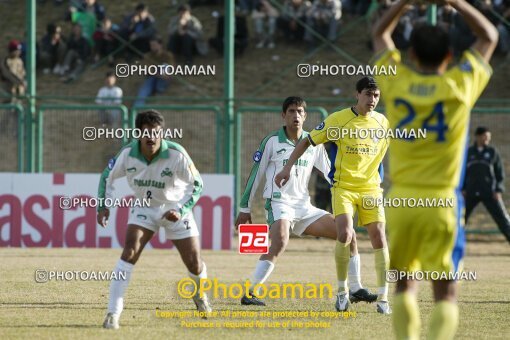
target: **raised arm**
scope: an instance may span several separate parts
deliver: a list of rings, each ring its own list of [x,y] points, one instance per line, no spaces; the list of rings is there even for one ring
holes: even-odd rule
[[[498,39],[498,32],[496,28],[482,13],[464,0],[447,0],[445,2],[451,5],[461,15],[468,25],[477,39],[472,46],[472,49],[476,50],[483,58],[488,63],[497,45]]]
[[[395,45],[391,37],[392,34],[399,21],[399,20],[402,15],[406,10],[406,6],[409,4],[410,0],[400,0],[389,8],[388,10],[384,12],[380,19],[377,21],[372,30],[372,40],[373,44],[374,52],[377,53],[386,49],[394,49]]]

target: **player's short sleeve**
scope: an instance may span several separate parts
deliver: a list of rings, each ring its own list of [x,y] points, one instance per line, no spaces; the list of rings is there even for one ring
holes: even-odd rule
[[[389,67],[396,67],[398,75],[399,69],[403,66],[401,62],[401,55],[399,49],[385,49],[379,53],[374,56],[371,60],[370,64],[376,66],[378,70],[385,67],[387,71]],[[391,81],[395,81],[395,79],[391,77],[385,76],[383,72],[377,71],[375,77],[375,78],[382,93],[384,93]]]
[[[489,80],[492,75],[492,68],[481,56],[476,50],[468,50],[464,52],[459,63],[454,67],[453,72],[456,80],[461,87],[463,87],[466,98],[470,100],[469,105],[471,107],[473,106],[487,85]]]
[[[314,146],[328,142],[329,138],[328,129],[332,128],[334,129],[340,127],[336,123],[335,114],[331,114],[322,122],[318,125],[309,133],[308,138],[310,143]]]

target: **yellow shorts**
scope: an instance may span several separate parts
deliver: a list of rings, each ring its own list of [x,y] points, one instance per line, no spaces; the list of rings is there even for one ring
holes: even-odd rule
[[[333,215],[336,216],[343,214],[348,214],[352,216],[358,211],[358,225],[365,226],[374,222],[385,222],[385,215],[383,206],[381,205],[374,204],[376,201],[382,199],[382,188],[376,188],[372,190],[362,191],[354,191],[336,187],[331,188]]]
[[[464,236],[464,209],[463,198],[460,192],[450,189],[431,189],[400,187],[392,187],[387,196],[387,200],[397,200],[401,203],[398,208],[395,203],[386,207],[387,221],[387,227],[389,239],[390,268],[395,270],[411,272],[418,270],[448,272],[456,272],[463,258],[465,241]],[[406,202],[406,207],[402,206],[402,202]]]

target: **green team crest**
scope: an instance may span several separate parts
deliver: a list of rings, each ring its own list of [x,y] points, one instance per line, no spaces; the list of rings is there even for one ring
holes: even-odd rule
[[[170,168],[165,168],[161,173],[161,177],[162,177],[166,176],[171,177],[173,176],[173,172],[168,169]]]

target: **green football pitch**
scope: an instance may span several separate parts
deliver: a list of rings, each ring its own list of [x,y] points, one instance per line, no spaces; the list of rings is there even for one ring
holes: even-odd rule
[[[243,307],[236,298],[210,298],[213,309],[219,312],[217,316],[204,320],[193,316],[193,302],[177,295],[177,282],[187,274],[176,250],[147,250],[136,265],[125,299],[125,309],[120,321],[121,328],[117,331],[101,329],[106,309],[109,283],[105,281],[59,280],[54,279],[45,283],[36,283],[35,270],[58,271],[111,271],[120,255],[120,249],[27,249],[1,248],[0,253],[0,338],[117,338],[158,339],[178,338],[225,339],[274,338],[299,339],[315,338],[328,339],[393,339],[391,317],[376,314],[375,304],[353,304],[353,313],[347,317],[334,318],[334,298],[310,299],[302,298],[266,299],[267,307]],[[510,310],[510,246],[502,242],[468,242],[464,266],[465,271],[476,272],[476,281],[462,281],[460,288],[460,322],[457,339],[509,338],[510,330],[509,316]],[[288,249],[278,262],[268,283],[293,283],[330,284],[336,289],[336,279],[333,255],[334,243],[328,240],[304,239],[291,239]],[[249,277],[257,259],[257,255],[238,255],[237,250],[227,251],[203,251],[203,257],[207,264],[209,277],[226,284],[240,283]],[[374,261],[369,242],[363,238],[360,243],[362,282],[368,289],[375,290]],[[425,334],[433,305],[430,283],[423,281],[420,285],[419,303],[422,321],[422,338]],[[309,317],[280,317],[282,311],[298,311]],[[390,284],[390,305],[395,285]],[[254,311],[257,313],[233,314],[239,311]],[[204,328],[207,322],[214,328]],[[160,315],[174,315],[165,318]]]

